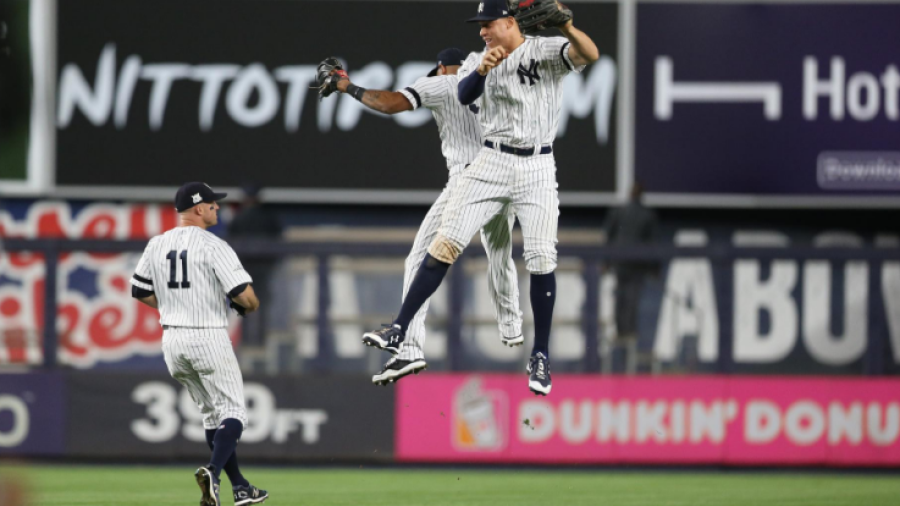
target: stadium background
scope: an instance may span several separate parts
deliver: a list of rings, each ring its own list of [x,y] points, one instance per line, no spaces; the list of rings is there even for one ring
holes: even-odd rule
[[[343,96],[319,102],[309,89],[317,61],[332,54],[346,60],[353,81],[370,88],[398,89],[427,72],[442,47],[480,48],[475,28],[460,22],[475,9],[471,1],[224,1],[2,0],[0,66],[0,457],[113,462],[195,462],[207,453],[195,406],[164,371],[155,312],[128,298],[128,280],[145,240],[175,225],[171,196],[182,181],[202,180],[233,195],[215,232],[224,236],[245,184],[261,185],[263,200],[285,227],[282,240],[230,241],[242,257],[274,263],[264,341],[243,344],[237,319],[230,328],[245,374],[251,424],[240,445],[245,462],[312,463],[447,463],[896,467],[900,464],[900,258],[896,215],[900,202],[898,3],[573,1],[577,25],[595,39],[604,57],[580,75],[569,76],[556,148],[561,196],[559,292],[551,350],[556,389],[546,400],[523,395],[525,351],[501,348],[488,299],[482,252],[473,244],[434,299],[429,319],[428,372],[385,389],[368,382],[385,358],[360,345],[360,332],[387,319],[399,304],[403,261],[416,228],[446,178],[434,124],[425,110],[386,118]],[[650,247],[605,247],[602,222],[611,208],[624,203],[635,180],[646,188],[645,202],[660,215],[660,240]],[[650,260],[657,267],[641,293],[638,337],[625,341],[615,339],[612,260]],[[528,277],[520,264],[521,292],[526,295]],[[527,295],[521,306],[531,322]]]

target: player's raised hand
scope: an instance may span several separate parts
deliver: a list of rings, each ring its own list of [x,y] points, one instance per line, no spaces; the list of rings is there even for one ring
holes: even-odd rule
[[[482,75],[486,75],[490,70],[499,65],[508,57],[508,53],[501,45],[485,52],[482,62],[477,71]]]
[[[335,57],[329,57],[322,61],[317,68],[316,77],[316,85],[312,87],[318,89],[319,99],[326,97],[338,90],[338,82],[349,79],[347,74],[342,65]]]

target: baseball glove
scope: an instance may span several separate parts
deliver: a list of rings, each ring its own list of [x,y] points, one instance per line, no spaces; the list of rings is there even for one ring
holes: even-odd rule
[[[338,90],[337,85],[338,81],[349,78],[341,63],[334,57],[328,57],[319,64],[317,68],[316,79],[316,88],[318,89],[319,99],[327,97]]]
[[[233,301],[230,301],[230,307],[234,309],[237,314],[241,317],[244,317],[246,314],[246,308],[240,305]]]
[[[556,0],[519,0],[514,9],[515,18],[523,34],[532,34],[550,28],[562,26],[573,19],[573,12],[561,3]]]

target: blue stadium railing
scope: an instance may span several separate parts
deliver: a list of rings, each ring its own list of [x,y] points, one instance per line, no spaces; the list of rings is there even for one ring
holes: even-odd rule
[[[586,343],[584,372],[597,371],[601,368],[597,346],[601,332],[598,319],[600,264],[610,261],[648,261],[664,263],[673,259],[703,258],[711,262],[714,272],[728,272],[736,259],[781,260],[826,260],[835,261],[862,260],[870,262],[869,277],[870,291],[881,286],[880,274],[883,261],[900,261],[900,248],[813,247],[765,248],[718,245],[703,247],[655,246],[614,247],[610,246],[574,246],[558,245],[559,257],[582,259],[586,298],[582,317]],[[318,259],[318,297],[317,320],[319,350],[329,350],[330,332],[329,311],[330,301],[328,277],[330,257],[337,255],[355,257],[405,257],[410,247],[404,244],[354,243],[323,242],[305,243],[258,240],[246,241],[233,240],[231,244],[241,258],[281,258],[289,256],[310,256]],[[58,255],[65,252],[84,251],[102,253],[142,252],[147,241],[32,239],[6,238],[1,245],[8,252],[30,251],[45,256],[46,270],[43,316],[44,367],[56,367],[58,342],[55,321],[57,298]],[[732,347],[733,289],[731,275],[719,276],[715,288],[720,307],[719,316],[719,353],[718,372],[727,374],[733,371]],[[460,370],[459,349],[462,325],[464,270],[458,267],[452,270],[448,280],[450,301],[447,319],[448,359],[451,370]],[[885,332],[871,334],[864,358],[864,374],[879,375],[884,369]],[[469,248],[458,262],[485,254],[480,248]],[[514,256],[521,256],[521,246],[514,249]]]

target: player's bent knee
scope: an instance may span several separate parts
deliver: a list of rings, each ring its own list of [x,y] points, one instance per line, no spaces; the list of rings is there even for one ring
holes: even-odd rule
[[[537,274],[539,275],[553,273],[557,267],[557,257],[554,253],[553,255],[542,254],[526,258],[526,269],[532,274]]]
[[[439,234],[432,243],[428,250],[428,253],[437,260],[449,264],[453,264],[461,253],[463,248],[459,244],[444,236]]]

